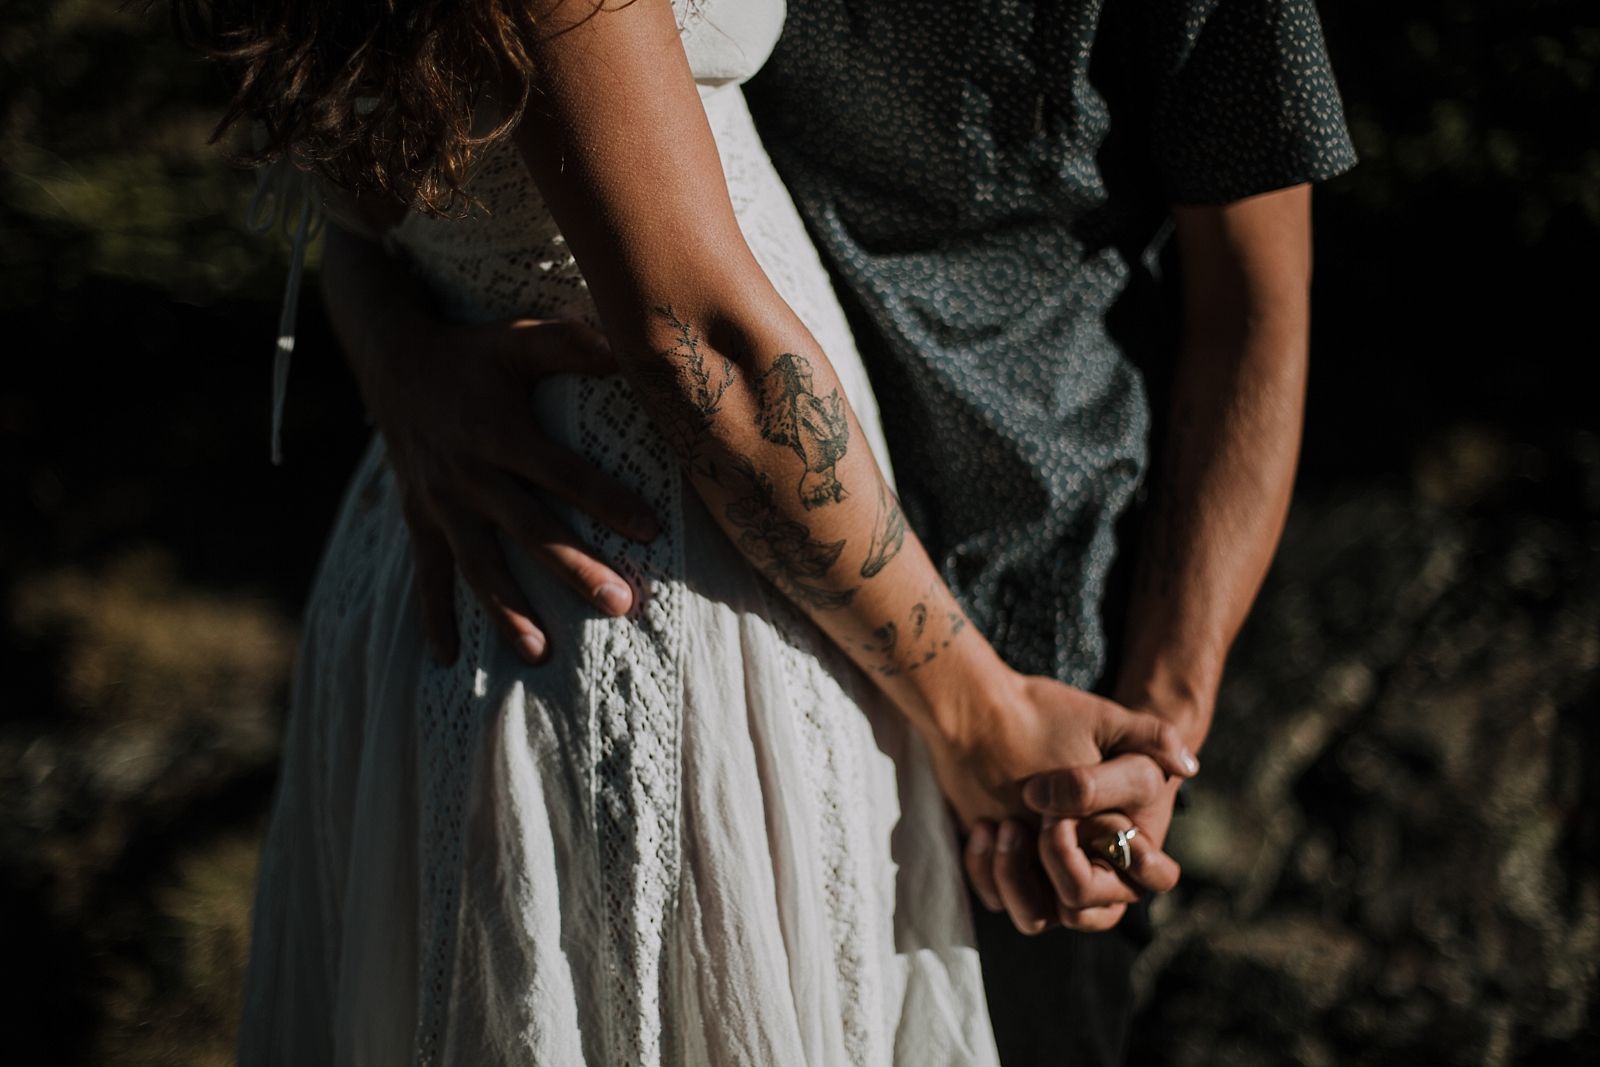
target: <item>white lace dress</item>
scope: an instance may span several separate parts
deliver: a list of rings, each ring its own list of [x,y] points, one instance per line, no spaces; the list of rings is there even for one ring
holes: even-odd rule
[[[422,639],[406,530],[381,440],[374,442],[349,489],[308,608],[278,797],[263,858],[240,1044],[241,1065],[659,1065],[990,1065],[996,1063],[951,826],[920,742],[851,665],[740,558],[680,477],[675,461],[622,380],[561,377],[542,386],[536,408],[550,433],[650,500],[666,529],[652,545],[638,546],[563,508],[564,517],[647,594],[634,618],[605,619],[508,544],[513,567],[551,633],[551,663],[528,668],[496,636],[476,602],[461,589],[462,653],[451,669],[436,666]],[[679,8],[683,37],[715,133],[739,222],[760,263],[828,354],[884,468],[888,468],[871,393],[825,272],[758,140],[737,85],[761,65],[782,27],[782,0],[713,0]],[[467,321],[518,313],[595,319],[585,285],[514,149],[505,144],[487,159],[471,188],[486,208],[457,223],[411,216],[394,235],[450,310]]]

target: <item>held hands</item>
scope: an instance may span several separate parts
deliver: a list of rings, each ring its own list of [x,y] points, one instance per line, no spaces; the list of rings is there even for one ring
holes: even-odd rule
[[[533,388],[540,379],[555,373],[610,374],[618,370],[602,334],[578,322],[522,319],[459,327],[428,319],[383,339],[361,384],[371,414],[386,439],[391,462],[399,478],[417,571],[424,630],[440,661],[450,663],[458,653],[453,581],[457,567],[502,634],[528,662],[543,662],[549,648],[533,611],[512,576],[495,531],[501,531],[606,615],[623,615],[633,606],[630,585],[595,557],[583,541],[545,508],[530,489],[536,486],[598,518],[623,535],[646,542],[658,533],[657,521],[644,501],[539,430],[531,410]]]
[[[1084,803],[1070,798],[1044,803],[1032,787],[1057,775],[1046,775],[1033,779],[1023,793],[1030,806],[1045,816],[1037,829],[1022,819],[1008,818],[997,825],[985,819],[975,824],[967,842],[966,864],[975,892],[992,911],[1006,910],[1020,930],[1032,935],[1059,924],[1085,932],[1109,929],[1120,921],[1127,906],[1148,892],[1165,892],[1178,884],[1179,866],[1159,848],[1170,822],[1179,780],[1163,781],[1143,804],[1125,797],[1126,809],[1089,814]],[[1137,830],[1129,841],[1130,865],[1124,873],[1113,869],[1104,846],[1118,831]],[[1112,761],[1132,760],[1154,768],[1153,762],[1140,755]],[[1071,817],[1053,813],[1075,811]],[[1077,777],[1082,769],[1065,773]]]
[[[967,746],[930,743],[942,785],[968,833],[965,865],[974,890],[989,909],[1007,911],[1020,931],[1032,935],[1059,924],[1082,930],[1110,929],[1145,891],[1168,891],[1178,882],[1179,866],[1161,851],[1179,784],[1199,769],[1177,731],[1157,717],[1044,678],[1019,678],[1019,694],[985,719],[992,725]],[[1128,869],[1120,873],[1112,867],[1104,843],[1131,828]]]

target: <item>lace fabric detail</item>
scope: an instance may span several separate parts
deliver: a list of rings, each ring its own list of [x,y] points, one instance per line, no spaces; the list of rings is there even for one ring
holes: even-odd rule
[[[595,309],[578,266],[511,140],[503,140],[487,150],[469,187],[478,201],[463,219],[433,219],[412,212],[394,231],[394,240],[421,269],[448,316],[458,321],[477,322],[514,315],[542,318],[572,318],[598,325]]]
[[[952,1027],[988,1038],[974,954],[926,965],[925,1013],[908,1026],[901,1016],[907,961],[895,953],[895,863],[888,845],[899,815],[894,760],[877,748],[863,683],[824,638],[751,570],[698,506],[688,509],[677,461],[622,379],[558,375],[541,382],[532,401],[546,433],[643,497],[664,524],[659,538],[641,546],[558,503],[552,509],[636,589],[636,610],[626,619],[601,618],[511,548],[509,560],[559,639],[560,659],[536,670],[518,660],[464,584],[455,590],[461,653],[443,669],[424,650],[398,483],[377,440],[352,483],[309,610],[285,778],[264,863],[240,1060],[264,1067],[332,1063],[672,1065],[703,1062],[876,1067],[891,1062],[897,1031],[919,1036],[901,1062],[994,1064],[993,1054],[948,1055]],[[757,67],[782,23],[782,0],[696,0],[677,4],[681,31],[719,149],[735,212],[759,263],[832,360],[881,464],[884,456],[871,393],[827,278],[732,86]],[[481,203],[462,221],[411,217],[389,234],[455,321],[480,321],[515,315],[599,321],[583,276],[510,141],[489,150],[471,186]],[[918,913],[920,926],[969,943],[961,911]],[[940,873],[954,861],[935,848]]]
[[[377,565],[385,539],[393,537],[393,527],[385,508],[393,474],[386,461],[386,449],[380,437],[373,440],[362,460],[343,503],[328,550],[320,564],[316,582],[315,610],[308,615],[306,643],[315,648],[331,647],[338,634],[344,632],[352,615],[371,602],[380,569]]]
[[[583,536],[635,589],[639,605],[629,619],[595,621],[583,649],[585,687],[595,702],[590,724],[595,827],[614,1002],[606,1013],[610,1062],[631,1067],[674,1062],[671,1031],[663,1024],[671,1017],[669,956],[680,866],[682,655],[682,545],[680,473],[669,447],[620,377],[577,379],[573,385],[572,434],[581,455],[641,495],[665,521],[664,532],[648,545],[625,539],[591,517],[579,520]]]
[[[546,427],[554,437],[647,500],[666,527],[655,541],[641,546],[580,513],[560,511],[589,545],[634,587],[638,606],[627,620],[593,619],[583,625],[581,688],[588,698],[587,774],[604,924],[605,1009],[596,1013],[606,1063],[644,1067],[677,1062],[671,964],[681,860],[681,741],[683,612],[682,480],[675,457],[622,378],[562,377],[547,383],[560,397],[540,407],[561,412],[565,425]],[[461,221],[410,216],[393,234],[450,315],[459,321],[483,321],[514,315],[599,321],[583,277],[514,146],[507,142],[488,151],[470,188],[480,203]],[[485,688],[495,688],[478,663],[495,637],[476,601],[462,590],[457,607],[464,622],[462,654],[455,669],[427,673],[419,727],[423,813],[422,974],[417,1034],[419,1063],[439,1063],[450,1001],[463,818]],[[850,1063],[886,1063],[889,1053],[873,1045],[880,1006],[867,977],[865,904],[852,851],[864,846],[839,807],[839,798],[858,795],[862,783],[842,780],[829,751],[844,737],[872,745],[858,710],[814,659],[829,652],[812,627],[774,594],[774,613],[793,618],[794,649],[784,670],[801,699],[812,807],[820,813],[824,869],[839,874],[827,902]],[[736,89],[706,99],[736,214],[761,264],[826,351],[851,357],[839,370],[883,463],[871,396],[821,265],[756,138]],[[678,17],[685,34],[714,32],[715,26],[682,4]],[[885,841],[864,845],[880,853]]]
[[[572,524],[591,547],[634,587],[639,606],[627,620],[594,619],[586,625],[581,647],[583,686],[591,701],[588,718],[592,829],[598,854],[610,1004],[605,1012],[607,1063],[642,1067],[672,1062],[667,961],[679,868],[682,550],[680,477],[675,457],[622,378],[567,377],[554,382],[569,424],[548,429],[590,462],[644,498],[667,527],[651,544],[637,544],[587,516],[571,515]],[[481,320],[515,314],[599,321],[582,277],[515,150],[506,145],[490,154],[472,189],[483,205],[467,219],[445,225],[415,215],[397,236],[456,319]],[[483,694],[493,683],[479,663],[493,634],[477,601],[464,588],[457,599],[464,640],[456,668],[428,675],[419,724],[424,805],[422,916],[423,975],[418,1032],[419,1063],[438,1063],[451,990],[462,831]]]
[[[489,643],[495,639],[486,614],[471,591],[458,578],[455,599],[460,649],[455,663],[447,668],[429,662],[422,675],[417,723],[420,796],[419,847],[425,860],[420,869],[418,924],[419,968],[416,1062],[422,1067],[440,1063],[452,1003],[464,846],[464,824],[468,809],[478,731],[488,692]]]
[[[765,596],[767,614],[785,645],[782,665],[805,754],[802,764],[810,808],[817,820],[813,839],[825,872],[824,904],[836,978],[842,1041],[849,1063],[858,1067],[891,1062],[892,1050],[883,1039],[886,1006],[878,1001],[882,992],[874,949],[893,948],[880,944],[893,923],[893,886],[869,886],[862,857],[888,851],[890,826],[875,827],[839,806],[840,799],[869,795],[859,758],[838,757],[842,748],[856,753],[873,751],[872,737],[853,699],[841,691],[835,672],[849,674],[840,655],[810,621],[773,590]]]

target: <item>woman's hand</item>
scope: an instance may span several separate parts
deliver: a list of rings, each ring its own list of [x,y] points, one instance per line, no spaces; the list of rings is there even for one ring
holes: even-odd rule
[[[996,820],[1030,813],[1024,802],[1024,783],[1041,775],[1031,786],[1034,797],[1059,795],[1070,807],[1053,814],[1084,815],[1149,802],[1168,776],[1187,778],[1199,769],[1178,731],[1151,713],[1130,710],[1110,700],[1046,677],[1021,675],[1001,665],[1003,676],[986,681],[986,709],[965,715],[939,714],[934,721],[957,724],[955,729],[925,730],[945,792],[965,827],[982,818]]]
[[[1151,793],[1142,787],[1121,795],[1103,794],[1098,803],[1114,803],[1122,806],[1090,815],[1083,797],[1070,786],[1047,797],[1048,780],[1061,776],[1076,784],[1083,781],[1082,768],[1062,775],[1044,775],[1031,781],[1023,793],[1031,808],[1046,814],[1037,828],[1020,819],[976,822],[968,838],[965,863],[976,894],[993,911],[1007,910],[1022,933],[1034,934],[1059,924],[1084,932],[1114,928],[1128,907],[1149,892],[1167,892],[1177,884],[1181,870],[1161,849],[1171,818],[1179,779],[1163,780]],[[1104,842],[1119,831],[1138,830],[1129,842],[1130,862],[1126,872],[1115,869],[1104,852]],[[1150,763],[1141,757],[1119,757],[1112,763],[1131,759]]]
[[[1144,890],[1165,891],[1177,883],[1178,865],[1160,851],[1178,784],[1199,769],[1176,729],[1146,711],[1136,711],[1053,680],[1012,674],[990,680],[988,710],[964,715],[940,709],[924,722],[945,724],[943,729],[923,728],[942,785],[968,835],[965,862],[971,885],[988,907],[1007,910],[1020,930],[1031,935],[1062,922],[1079,929],[1109,928]],[[1138,827],[1126,881],[1090,848],[1093,842],[1128,826]]]

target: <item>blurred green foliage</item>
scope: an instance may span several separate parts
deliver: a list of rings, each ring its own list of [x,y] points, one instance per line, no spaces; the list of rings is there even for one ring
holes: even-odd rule
[[[1342,0],[1323,4],[1323,14],[1361,166],[1330,186],[1329,193],[1349,196],[1376,212],[1428,212],[1442,196],[1454,207],[1464,198],[1482,208],[1463,225],[1511,226],[1524,242],[1535,243],[1555,220],[1600,230],[1600,5],[1587,0]]]
[[[71,288],[89,274],[155,284],[181,300],[205,304],[223,294],[266,294],[281,281],[282,244],[250,235],[240,223],[253,185],[249,175],[225,163],[220,148],[207,142],[227,95],[219,73],[174,39],[164,4],[146,8],[110,0],[7,0],[0,8],[0,308],[34,303],[51,289]]]
[[[208,138],[227,93],[219,73],[173,39],[164,3],[145,8],[112,0],[8,0],[0,9],[0,308],[31,302],[49,288],[70,288],[88,274],[152,283],[187,302],[208,302],[223,294],[268,296],[282,277],[283,241],[251,236],[240,223],[252,187],[249,175],[229,166]],[[1600,231],[1600,10],[1589,0],[1342,0],[1322,6],[1362,165],[1326,191],[1375,213],[1422,212],[1464,202],[1482,209],[1474,225],[1510,226],[1522,241],[1536,243],[1558,219]]]

